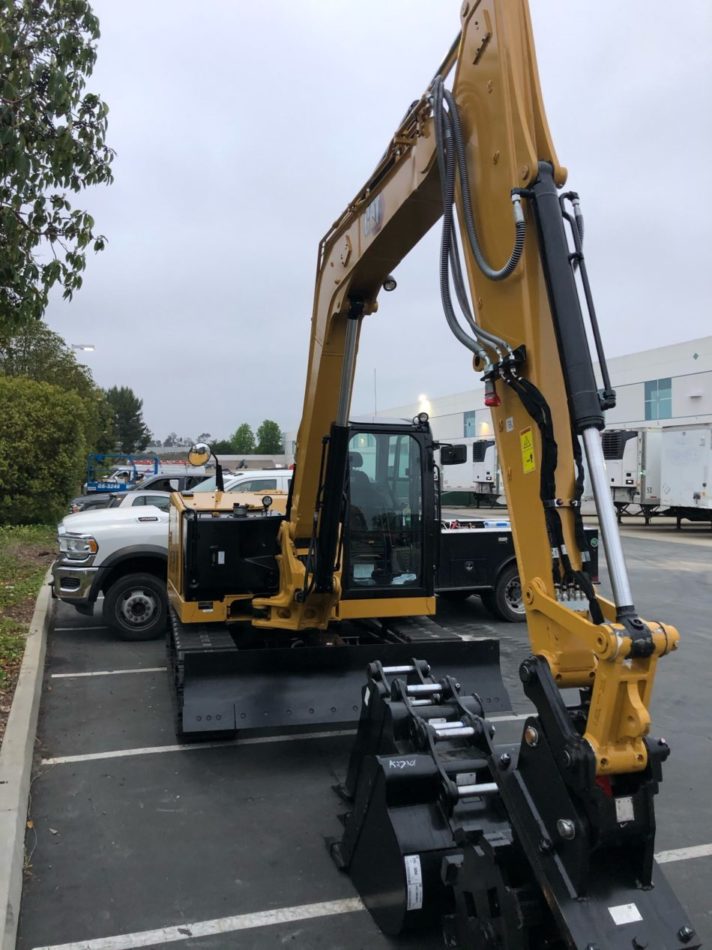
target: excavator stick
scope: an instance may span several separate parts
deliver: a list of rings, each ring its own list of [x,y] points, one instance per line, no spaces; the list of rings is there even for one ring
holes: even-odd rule
[[[494,729],[478,693],[468,694],[452,676],[436,677],[428,663],[415,660],[408,669],[391,675],[377,663],[370,664],[359,730],[342,795],[351,801],[342,839],[330,845],[337,865],[350,874],[372,916],[384,932],[392,935],[441,924],[448,947],[466,950],[564,950],[678,950],[698,948],[701,943],[653,857],[654,825],[652,801],[660,780],[660,761],[668,754],[666,745],[650,740],[648,767],[641,773],[601,780],[572,735],[561,736],[554,720],[576,722],[578,710],[560,706],[547,721],[535,715],[526,720],[521,746],[493,745]],[[520,672],[527,693],[549,690],[547,665],[533,657],[523,663]]]
[[[256,732],[267,735],[289,732],[332,731],[355,726],[359,718],[364,672],[371,661],[378,660],[385,668],[400,668],[412,664],[414,652],[440,667],[448,666],[467,690],[478,684],[487,713],[505,712],[511,708],[499,667],[499,642],[490,638],[464,639],[426,617],[389,621],[387,625],[353,624],[354,631],[338,645],[305,645],[299,640],[291,646],[267,645],[266,639],[242,648],[239,636],[226,627],[212,624],[182,624],[173,613],[169,642],[169,661],[175,685],[177,737],[182,740],[230,738]]]

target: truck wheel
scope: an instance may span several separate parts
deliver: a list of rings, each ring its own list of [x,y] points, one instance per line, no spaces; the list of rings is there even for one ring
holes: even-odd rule
[[[155,576],[147,573],[137,573],[121,577],[106,591],[103,609],[103,618],[108,627],[121,639],[131,641],[143,641],[159,638],[165,631],[168,613],[165,584]]]
[[[491,612],[504,621],[512,623],[525,621],[526,617],[522,597],[521,584],[516,564],[511,564],[500,573],[493,591],[487,591],[482,596],[483,603]]]

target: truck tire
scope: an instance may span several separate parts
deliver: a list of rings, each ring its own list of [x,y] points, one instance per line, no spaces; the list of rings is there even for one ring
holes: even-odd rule
[[[123,576],[117,579],[105,593],[103,609],[103,618],[108,627],[121,639],[129,641],[145,641],[158,638],[165,633],[168,614],[168,609],[165,583],[153,575],[146,573],[137,573]]]
[[[512,623],[524,622],[526,618],[517,566],[514,562],[503,569],[497,579],[494,590],[482,593],[482,600],[487,609],[503,621]]]

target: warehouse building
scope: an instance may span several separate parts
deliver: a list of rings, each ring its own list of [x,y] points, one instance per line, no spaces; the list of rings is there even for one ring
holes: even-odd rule
[[[658,427],[672,425],[691,425],[699,423],[712,423],[712,335],[702,338],[609,359],[608,363],[611,380],[617,395],[617,406],[606,413],[607,428]],[[483,387],[479,384],[466,392],[442,396],[416,394],[413,402],[379,411],[377,416],[387,418],[410,418],[422,410],[428,412],[435,437],[442,440],[466,437],[486,437],[492,435],[490,410],[484,406]]]

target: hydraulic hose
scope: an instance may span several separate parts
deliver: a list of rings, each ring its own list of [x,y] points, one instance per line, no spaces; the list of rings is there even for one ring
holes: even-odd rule
[[[434,84],[433,108],[436,137],[436,152],[440,175],[443,210],[443,225],[441,239],[440,266],[440,284],[442,304],[449,327],[458,340],[487,364],[491,360],[484,347],[488,347],[495,350],[497,357],[501,359],[502,352],[511,350],[506,341],[479,327],[474,317],[468,298],[460,262],[457,235],[453,217],[456,172],[455,151],[450,112],[443,109],[442,79],[438,78]],[[450,288],[450,274],[458,301],[467,322],[474,335],[474,340],[461,326],[453,308]]]
[[[451,143],[451,132],[442,108],[442,99],[436,96],[434,103],[434,117],[436,128],[437,156],[443,200],[443,223],[440,248],[440,291],[443,308],[447,322],[454,336],[466,347],[481,359],[488,360],[487,355],[478,340],[467,334],[460,324],[454,310],[450,290],[451,237],[453,228],[452,207],[453,203],[455,170],[452,155],[452,147],[448,148],[448,139]],[[458,299],[462,299],[458,289]]]
[[[514,247],[508,260],[501,268],[495,269],[488,263],[480,246],[476,230],[472,208],[472,200],[464,144],[457,106],[451,92],[444,87],[441,80],[440,88],[443,99],[447,103],[452,135],[460,180],[464,218],[470,246],[478,266],[485,276],[494,281],[506,279],[515,269],[522,255],[526,231],[526,225],[519,198],[514,201],[515,237]]]

